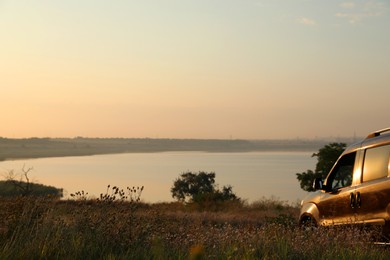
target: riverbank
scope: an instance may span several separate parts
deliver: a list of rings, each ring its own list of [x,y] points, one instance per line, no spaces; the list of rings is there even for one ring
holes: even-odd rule
[[[266,151],[301,151],[316,152],[320,148],[332,141],[331,140],[319,139],[308,140],[304,139],[282,140],[233,140],[211,139],[161,139],[139,138],[79,138],[38,138],[18,139],[0,138],[0,161],[15,159],[23,159],[74,156],[80,156],[104,154],[127,153],[143,153],[173,151],[191,151],[214,152],[243,152]],[[350,142],[350,140],[339,140],[339,142]]]

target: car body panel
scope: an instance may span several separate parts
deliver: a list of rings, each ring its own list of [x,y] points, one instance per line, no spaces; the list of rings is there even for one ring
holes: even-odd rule
[[[356,193],[360,194],[361,200],[360,206],[356,207],[356,212],[358,217],[357,221],[362,222],[368,222],[373,223],[378,222],[379,225],[385,220],[390,220],[388,209],[390,204],[390,181],[389,177],[384,178],[386,179],[381,179],[368,182],[358,186],[356,189]]]
[[[350,194],[354,192],[354,187],[347,187],[342,189],[335,193],[329,192],[324,193],[319,202],[317,206],[320,213],[320,224],[325,226],[330,225],[335,225],[347,223],[350,223],[355,220],[354,209],[350,205],[351,201]]]

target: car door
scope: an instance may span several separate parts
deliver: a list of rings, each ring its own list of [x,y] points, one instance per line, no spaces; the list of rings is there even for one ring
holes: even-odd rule
[[[359,222],[375,224],[384,224],[384,221],[389,218],[388,208],[390,204],[390,180],[389,176],[390,162],[390,145],[384,145],[382,146],[372,147],[365,150],[362,171],[361,185],[357,185],[355,193],[356,199],[356,209],[358,220]]]
[[[354,199],[355,187],[352,183],[353,177],[353,173],[355,162],[356,152],[352,152],[344,155],[338,160],[328,176],[325,183],[325,190],[317,206],[319,211],[321,224],[324,225],[333,225],[350,223],[356,221],[355,216],[355,211],[353,207]]]

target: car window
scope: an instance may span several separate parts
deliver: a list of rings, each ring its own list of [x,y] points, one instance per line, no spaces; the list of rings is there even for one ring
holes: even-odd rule
[[[363,169],[363,182],[365,182],[385,177],[389,175],[389,169],[390,145],[385,145],[387,146],[382,146],[368,149],[365,151],[365,155]]]
[[[352,183],[353,170],[355,161],[356,154],[355,152],[353,153],[347,154],[340,158],[330,174],[328,179],[327,184],[328,189],[332,190],[336,190],[340,188],[346,187],[351,185]]]

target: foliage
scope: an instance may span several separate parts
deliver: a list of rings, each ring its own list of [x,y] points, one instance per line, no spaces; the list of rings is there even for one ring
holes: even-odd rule
[[[13,170],[9,170],[5,176],[5,181],[0,181],[0,196],[6,197],[25,196],[49,196],[58,197],[58,198],[63,196],[63,190],[52,186],[48,186],[36,183],[31,183],[29,176],[30,171],[34,168],[28,168],[26,169],[24,165],[20,173],[17,173]]]
[[[40,184],[35,183],[31,183],[27,184],[27,182],[13,181],[5,180],[7,181],[0,181],[0,197],[8,197],[25,196],[29,195],[30,196],[47,196],[62,197],[63,195],[63,190],[52,186],[48,186]],[[29,193],[27,194],[20,187],[27,187],[28,184],[29,186]]]
[[[215,173],[213,172],[208,173],[201,171],[197,173],[189,172],[182,173],[179,178],[175,180],[172,188],[171,189],[172,197],[180,201],[185,202],[189,202],[202,203],[206,202],[231,201],[237,201],[240,199],[233,193],[231,185],[225,186],[220,190],[216,188],[215,179]]]
[[[133,203],[138,203],[140,200],[141,195],[144,189],[144,186],[138,187],[127,187],[126,190],[120,188],[120,187],[116,186],[110,187],[112,186],[108,184],[107,189],[105,194],[101,193],[99,198],[96,199],[97,202],[104,202],[108,203],[111,202],[119,202],[117,201],[123,202],[125,201]],[[89,200],[89,197],[88,193],[83,190],[70,194],[71,198],[78,201],[85,201]]]
[[[185,205],[176,203],[160,205],[156,204],[145,204],[128,201],[114,200],[116,202],[92,200],[79,201],[75,200],[50,200],[42,198],[19,197],[15,198],[0,198],[0,259],[210,259],[380,259],[388,259],[388,248],[374,246],[370,241],[370,233],[360,231],[356,229],[320,229],[312,231],[304,230],[290,224],[292,218],[298,217],[299,209],[287,206],[274,208],[281,202],[263,199],[261,209],[254,205],[245,205],[240,209],[225,208],[224,211],[215,212],[205,211],[201,213],[196,211],[189,211]]]
[[[306,172],[298,173],[296,175],[302,189],[306,191],[314,191],[312,184],[315,179],[318,178],[324,179],[330,171],[334,164],[345,149],[347,145],[344,143],[331,143],[319,149],[318,153],[313,153],[312,157],[317,157],[317,162],[316,167],[314,172],[311,170],[307,170]]]
[[[320,173],[324,179],[329,172],[338,158],[346,148],[346,144],[344,143],[331,143],[329,144],[324,146],[323,148],[319,149],[319,153],[314,153],[313,156],[316,156],[318,160],[316,167],[315,172]]]

